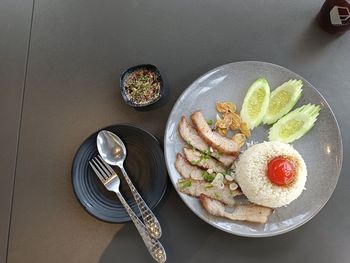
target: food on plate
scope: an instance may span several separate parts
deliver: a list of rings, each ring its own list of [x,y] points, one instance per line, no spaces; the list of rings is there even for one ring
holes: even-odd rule
[[[245,135],[246,138],[249,138],[251,136],[251,132],[247,124],[248,123],[242,122],[240,128],[241,132]]]
[[[233,206],[235,203],[234,197],[242,194],[240,190],[236,189],[234,190],[230,190],[228,185],[224,185],[222,189],[210,183],[203,181],[196,180],[190,179],[180,179],[177,183],[177,189],[181,192],[190,195],[194,197],[199,197],[201,194],[205,194],[210,197],[218,200],[224,203],[229,206]]]
[[[229,189],[231,190],[235,190],[239,188],[238,184],[234,183],[236,182],[231,182],[233,183],[229,184]]]
[[[272,124],[274,123],[286,114],[292,109],[299,99],[301,97],[302,91],[303,82],[300,80],[291,79],[291,80],[285,82],[281,85],[271,92],[268,108],[263,120],[264,124]]]
[[[226,101],[227,102],[217,102],[216,107],[217,111],[221,113],[227,113],[229,112],[234,113],[236,110],[236,105],[234,103]]]
[[[302,80],[290,80],[284,83],[270,94],[270,88],[266,79],[260,77],[251,85],[246,94],[240,115],[236,112],[237,106],[232,101],[216,102],[217,115],[215,123],[211,120],[206,120],[201,111],[197,111],[191,114],[191,121],[183,116],[178,125],[178,130],[181,137],[189,146],[183,148],[184,155],[178,153],[176,157],[175,166],[182,178],[177,183],[177,189],[183,193],[200,199],[200,202],[205,210],[212,215],[234,220],[247,221],[257,223],[266,223],[275,208],[286,206],[299,197],[304,189],[307,178],[307,170],[306,165],[302,157],[289,143],[301,137],[312,128],[319,114],[320,106],[307,104],[289,113],[302,94]],[[275,123],[270,129],[269,136],[270,141],[257,144],[253,141],[247,142],[253,128],[257,127],[263,121],[268,124]],[[241,194],[243,198],[234,199]],[[242,154],[241,149],[245,150]]]
[[[239,115],[235,113],[228,112],[223,114],[221,118],[219,115],[217,116],[215,126],[218,128],[223,129],[227,129],[232,128],[230,129],[234,130],[239,128],[241,123],[241,119]],[[233,128],[235,129],[232,129]]]
[[[265,142],[254,145],[246,150],[240,157],[236,165],[236,179],[244,195],[253,203],[264,206],[274,208],[284,206],[289,204],[294,200],[298,198],[304,189],[307,177],[307,170],[306,165],[302,157],[293,147],[288,144],[277,142]],[[277,162],[274,166],[271,162],[275,162],[278,157],[283,164]]]
[[[208,145],[198,134],[197,132],[192,126],[186,118],[187,117],[183,116],[180,121],[178,127],[179,132],[182,138],[186,143],[202,152],[206,152],[207,153],[218,160],[222,163],[227,167],[232,165],[232,164],[236,158],[235,156],[223,154],[219,153],[217,150],[210,147]]]
[[[294,180],[296,175],[296,169],[294,163],[290,158],[282,157],[276,157],[269,161],[267,167],[267,175],[271,182],[277,185],[283,186],[287,186],[291,184]]]
[[[231,117],[232,121],[229,127],[232,131],[234,131],[240,129],[242,125],[242,121],[240,116],[236,113],[233,113],[229,115]]]
[[[203,140],[218,151],[226,154],[235,156],[239,153],[239,148],[238,144],[234,141],[219,134],[211,129],[204,117],[201,111],[195,111],[191,116],[191,118],[199,135],[201,136]]]
[[[222,207],[224,203],[229,207],[233,207],[236,201],[234,197],[242,194],[238,185],[235,181],[235,174],[226,164],[232,164],[237,156],[220,153],[217,149],[210,147],[207,143],[199,134],[198,130],[206,129],[205,125],[209,126],[201,112],[197,112],[191,116],[197,130],[191,125],[189,121],[183,116],[179,123],[178,127],[179,133],[186,143],[193,148],[183,147],[184,156],[179,152],[176,157],[175,167],[179,173],[183,178],[177,182],[177,189],[181,192],[188,195],[199,198],[203,194],[213,202],[217,202]],[[234,213],[225,217],[235,220],[246,220],[254,222],[264,222],[267,220],[261,219],[261,207],[252,204],[248,205],[237,205]],[[211,137],[216,142],[225,143],[224,148],[231,149],[233,141],[234,149],[238,149],[245,144],[246,136],[242,133],[236,133],[232,139],[224,137],[210,130],[210,132],[216,134]],[[217,109],[227,116],[234,114],[235,108],[233,103],[227,102],[217,105]],[[239,121],[239,129],[241,129],[242,123],[238,114]],[[232,122],[229,122],[226,129],[228,130]],[[246,127],[248,131],[250,137],[250,130]],[[208,131],[207,135],[211,136]]]
[[[203,179],[202,174],[203,170],[202,170],[196,166],[191,165],[183,156],[182,154],[178,153],[176,157],[176,159],[175,166],[177,170],[183,178],[189,178],[197,180],[201,180]]]
[[[246,205],[235,205],[232,212],[226,211],[226,207],[223,203],[204,194],[200,194],[200,201],[202,205],[207,212],[212,215],[226,218],[231,220],[246,221],[263,224],[267,222],[268,218],[272,213],[273,209],[265,207],[252,204]]]
[[[127,75],[124,86],[126,95],[129,100],[138,105],[144,105],[156,100],[160,95],[161,84],[157,74],[153,71],[145,68],[141,68],[132,72]]]
[[[183,178],[187,179],[191,179],[213,183],[213,185],[215,185],[219,186],[219,184],[215,183],[220,180],[222,184],[223,185],[218,188],[223,188],[224,186],[224,182],[228,182],[233,181],[233,179],[229,181],[229,180],[224,181],[224,175],[221,173],[216,173],[211,169],[204,170],[195,165],[191,165],[185,158],[182,154],[178,153],[176,159],[175,163],[175,167],[176,169]],[[231,189],[234,190],[238,188],[232,189],[233,188],[231,185]],[[226,177],[230,175],[226,174]]]
[[[232,141],[233,140],[240,146],[238,147],[242,147],[245,143],[247,138],[246,137],[243,133],[237,133],[232,137]]]
[[[247,138],[251,136],[251,133],[247,124],[247,123],[243,122],[239,114],[235,112],[236,110],[236,106],[234,103],[230,102],[219,102],[216,104],[216,108],[219,113],[222,113],[222,115],[217,114],[216,119],[215,127],[217,131],[220,135],[225,136],[227,135],[229,130],[235,131],[240,130]]]
[[[240,114],[243,121],[247,124],[249,129],[253,129],[259,125],[262,121],[267,110],[269,105],[270,92],[270,88],[268,82],[265,78],[258,78],[250,87],[247,92],[245,96]]]
[[[225,204],[229,207],[233,207],[236,201],[234,197],[242,194],[238,185],[235,181],[235,174],[229,166],[223,164],[230,164],[234,167],[233,163],[239,153],[235,151],[235,155],[230,155],[220,152],[212,146],[209,146],[205,140],[199,135],[200,131],[209,136],[209,139],[213,139],[215,143],[224,143],[221,147],[229,150],[233,148],[238,149],[244,145],[246,141],[246,136],[243,131],[250,136],[250,130],[240,119],[238,114],[234,113],[235,107],[233,103],[226,102],[216,106],[227,118],[232,119],[237,115],[239,122],[239,127],[242,133],[237,133],[230,139],[212,131],[201,112],[196,112],[191,115],[196,130],[184,116],[181,119],[178,126],[179,133],[186,143],[193,148],[183,147],[184,156],[179,152],[176,157],[175,167],[183,179],[178,180],[177,187],[180,192],[199,198],[202,193],[213,201],[218,201],[220,205]],[[239,220],[250,220],[254,222],[266,222],[255,218],[259,217],[260,209],[252,208],[257,206],[248,205],[246,209],[245,205],[238,205],[234,216],[227,217],[231,219],[237,218]],[[259,213],[253,217],[253,215],[245,216],[246,213]],[[225,129],[228,130],[232,122],[228,122]],[[210,132],[206,131],[209,126]],[[243,211],[243,214],[238,211]]]
[[[220,162],[213,158],[207,153],[201,152],[197,150],[188,148],[184,148],[184,152],[185,156],[189,163],[200,167],[204,169],[212,169],[214,172],[219,173],[223,173],[227,170],[226,169]]]
[[[320,106],[311,104],[307,104],[300,107],[294,110],[283,117],[279,120],[270,128],[269,135],[269,141],[278,141],[286,143],[290,143],[300,138],[308,132],[314,125],[316,121],[320,111]]]

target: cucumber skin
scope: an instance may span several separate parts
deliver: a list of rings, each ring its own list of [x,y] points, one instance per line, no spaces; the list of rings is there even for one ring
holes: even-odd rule
[[[320,105],[307,104],[300,107],[294,110],[283,117],[279,120],[270,128],[269,135],[269,141],[278,141],[286,143],[291,143],[305,135],[308,131],[309,132],[314,125],[316,121],[320,111]],[[302,128],[296,133],[286,138],[281,138],[279,135],[281,125],[292,119],[303,120],[304,124]]]
[[[300,98],[302,94],[302,88],[303,84],[301,80],[290,80],[288,81],[281,84],[281,85],[271,92],[270,99],[270,101],[275,94],[282,90],[286,90],[290,91],[292,88],[292,96],[291,100],[283,109],[280,113],[281,114],[277,114],[274,116],[268,116],[268,109],[263,119],[263,123],[266,124],[270,125],[274,123],[284,116],[289,113],[292,108],[293,108]],[[298,86],[292,86],[286,87],[284,86],[290,84],[290,82],[297,82],[296,85]]]
[[[251,85],[248,90],[246,94],[242,105],[242,109],[240,113],[242,120],[247,123],[248,127],[251,129],[253,129],[262,123],[265,114],[266,114],[269,103],[270,93],[270,88],[267,79],[263,78],[257,78]],[[265,99],[265,100],[262,107],[259,118],[258,118],[253,122],[250,121],[250,118],[247,109],[248,98],[249,98],[252,92],[253,92],[257,85],[261,86],[265,89],[266,97],[269,99]]]

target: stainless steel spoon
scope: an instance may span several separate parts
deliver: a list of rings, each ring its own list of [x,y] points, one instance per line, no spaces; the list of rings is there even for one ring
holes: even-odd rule
[[[149,233],[153,238],[159,239],[162,233],[161,228],[159,222],[151,210],[142,198],[134,186],[126,172],[124,168],[124,162],[126,158],[127,154],[127,150],[122,140],[118,136],[111,132],[103,130],[98,133],[97,140],[97,145],[98,151],[100,155],[106,163],[117,166],[119,167],[126,181],[130,188],[134,198],[135,199],[141,213],[142,218]]]

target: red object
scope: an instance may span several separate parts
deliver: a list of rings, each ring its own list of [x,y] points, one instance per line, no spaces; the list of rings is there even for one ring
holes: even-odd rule
[[[330,33],[335,34],[343,33],[350,29],[350,0],[326,0],[321,9],[318,15],[318,21],[321,27],[326,31]]]
[[[295,167],[293,163],[293,162],[286,158],[282,157],[278,157],[273,159],[268,163],[268,169],[267,173],[268,177],[272,183],[282,186],[285,186],[293,182],[296,174]]]

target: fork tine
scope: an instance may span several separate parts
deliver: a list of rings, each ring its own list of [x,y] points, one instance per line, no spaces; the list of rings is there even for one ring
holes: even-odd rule
[[[94,171],[95,173],[98,177],[103,184],[105,181],[104,177],[100,173],[95,166],[95,164],[93,164],[93,163],[89,161],[89,163],[91,167]]]
[[[107,169],[108,169],[111,174],[114,174],[115,172],[103,159],[99,154],[98,157],[104,164]]]
[[[95,167],[99,172],[105,179],[106,181],[109,177],[109,174],[107,173],[106,172],[103,168],[103,166],[101,169],[101,165],[96,157],[95,156],[92,160],[93,164],[94,162]]]
[[[113,170],[113,173],[111,172],[107,169],[106,170],[106,165],[102,164],[104,163],[102,162],[96,157],[94,159],[99,165],[103,170],[105,174],[107,177],[108,178],[113,175],[114,172]]]

